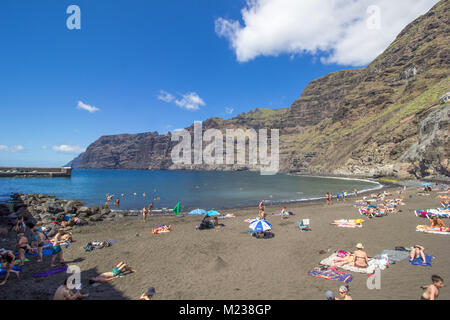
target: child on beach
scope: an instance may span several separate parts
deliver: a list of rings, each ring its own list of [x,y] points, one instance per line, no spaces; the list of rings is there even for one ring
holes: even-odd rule
[[[148,213],[147,207],[144,207],[142,210],[143,220],[145,223]]]
[[[444,281],[440,276],[436,275],[432,275],[431,280],[432,278],[432,283],[431,285],[422,287],[422,289],[426,289],[426,291],[421,295],[420,300],[436,300],[439,294],[439,289],[443,287],[444,283]]]

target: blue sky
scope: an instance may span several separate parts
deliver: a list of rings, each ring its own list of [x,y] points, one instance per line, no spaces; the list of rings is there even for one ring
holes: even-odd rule
[[[293,10],[282,5],[285,0],[271,0],[247,2],[240,0],[192,0],[188,1],[102,0],[43,0],[39,1],[1,0],[0,5],[0,107],[2,122],[0,129],[0,165],[23,165],[60,166],[71,160],[78,152],[103,135],[157,131],[161,133],[189,126],[194,120],[204,120],[213,116],[229,118],[258,107],[274,108],[289,107],[311,80],[337,70],[364,66],[374,57],[374,44],[380,53],[405,25],[430,8],[436,1],[419,0],[422,5],[412,8],[405,19],[406,1],[394,8],[403,19],[397,26],[386,26],[368,39],[368,45],[357,52],[345,48],[344,44],[358,40],[358,27],[323,39],[320,34],[327,34],[326,23],[318,24],[316,29],[304,29],[315,25],[306,18],[313,16],[314,8],[296,8],[306,16],[298,19],[303,25],[283,25]],[[81,30],[69,30],[66,25],[68,5],[78,5],[81,11]],[[364,0],[361,7],[343,8],[361,17],[367,15],[367,6]],[[394,9],[390,8],[385,0],[379,0],[385,16],[390,18]],[[86,110],[93,107],[99,110],[92,112]],[[336,6],[336,15],[343,15]],[[297,30],[308,30],[302,35]],[[387,27],[391,35],[386,38]],[[281,19],[270,19],[278,15]]]

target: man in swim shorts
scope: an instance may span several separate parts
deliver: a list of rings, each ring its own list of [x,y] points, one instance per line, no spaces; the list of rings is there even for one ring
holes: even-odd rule
[[[75,294],[68,288],[68,277],[61,286],[57,288],[56,292],[55,292],[53,300],[75,300],[87,298],[90,295],[86,294],[81,294],[81,289],[78,289]]]
[[[60,228],[57,233],[51,241],[53,246],[52,249],[51,267],[55,267],[54,263],[56,259],[57,256],[59,256],[60,264],[64,265],[65,263],[63,259],[63,252],[61,247],[61,243],[65,241],[61,238],[64,233],[64,229]]]
[[[123,262],[121,262],[115,267],[114,267],[112,271],[103,273],[95,277],[90,279],[89,282],[91,284],[97,282],[108,282],[119,277],[127,271],[131,273],[137,272],[134,270],[128,265]]]

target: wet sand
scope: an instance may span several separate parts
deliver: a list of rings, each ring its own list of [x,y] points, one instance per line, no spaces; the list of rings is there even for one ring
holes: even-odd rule
[[[369,290],[366,285],[368,274],[352,273],[354,279],[350,283],[350,293],[354,300],[369,299],[418,299],[423,292],[420,286],[431,284],[431,275],[437,274],[450,284],[450,236],[421,233],[414,230],[417,224],[428,224],[427,220],[415,216],[413,210],[435,208],[441,205],[434,192],[429,196],[418,196],[415,188],[410,188],[404,201],[407,205],[398,207],[402,211],[385,217],[366,219],[362,228],[340,228],[329,224],[336,219],[353,219],[362,217],[352,205],[354,197],[350,197],[345,203],[334,201],[333,205],[326,206],[324,201],[292,204],[287,209],[296,215],[283,220],[270,214],[281,212],[281,205],[266,207],[268,219],[273,225],[274,239],[256,239],[246,232],[248,225],[243,220],[256,217],[258,213],[257,207],[222,211],[236,214],[235,218],[219,220],[226,226],[210,230],[196,231],[195,227],[201,220],[200,215],[181,218],[170,216],[151,216],[144,224],[141,217],[126,217],[114,222],[105,222],[73,230],[73,236],[76,241],[64,250],[65,259],[81,269],[83,291],[90,294],[89,299],[136,299],[150,286],[155,286],[157,293],[154,299],[281,299],[324,299],[326,290],[333,290],[336,296],[341,283],[309,276],[307,273],[333,252],[342,249],[353,252],[355,244],[362,241],[369,256],[378,255],[383,249],[392,249],[396,246],[410,247],[415,244],[422,244],[426,249],[426,253],[435,256],[432,267],[413,266],[406,260],[392,265],[381,273],[381,289]],[[32,278],[32,273],[49,270],[50,256],[44,256],[44,262],[38,264],[32,255],[25,265],[19,281],[13,273],[6,285],[0,288],[0,299],[51,299],[56,289],[64,280],[67,274],[63,273],[44,278]],[[137,272],[95,287],[88,284],[89,278],[99,273],[110,271],[120,260],[130,264]],[[119,240],[110,247],[87,253],[83,248],[88,241]],[[310,218],[312,231],[300,233],[296,222],[305,218]],[[168,233],[152,235],[152,228],[161,224],[172,225],[173,231]],[[438,299],[450,299],[450,289],[444,286]],[[0,246],[10,248],[4,241]],[[449,219],[444,219],[445,224],[450,224]]]

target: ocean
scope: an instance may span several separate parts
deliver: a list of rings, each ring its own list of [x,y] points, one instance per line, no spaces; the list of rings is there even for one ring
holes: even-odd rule
[[[323,197],[326,192],[336,193],[346,190],[350,195],[356,187],[360,192],[380,188],[380,184],[366,180],[345,179],[278,174],[273,176],[263,176],[256,172],[241,171],[237,172],[189,171],[109,170],[74,169],[71,178],[0,178],[0,200],[5,200],[13,193],[41,193],[55,196],[62,199],[74,199],[83,201],[89,206],[105,204],[105,195],[109,193],[121,198],[120,209],[139,209],[154,201],[154,208],[173,208],[179,200],[183,208],[201,208],[206,210],[246,206],[257,206],[260,200],[264,199],[266,204],[296,201],[304,201]]]

